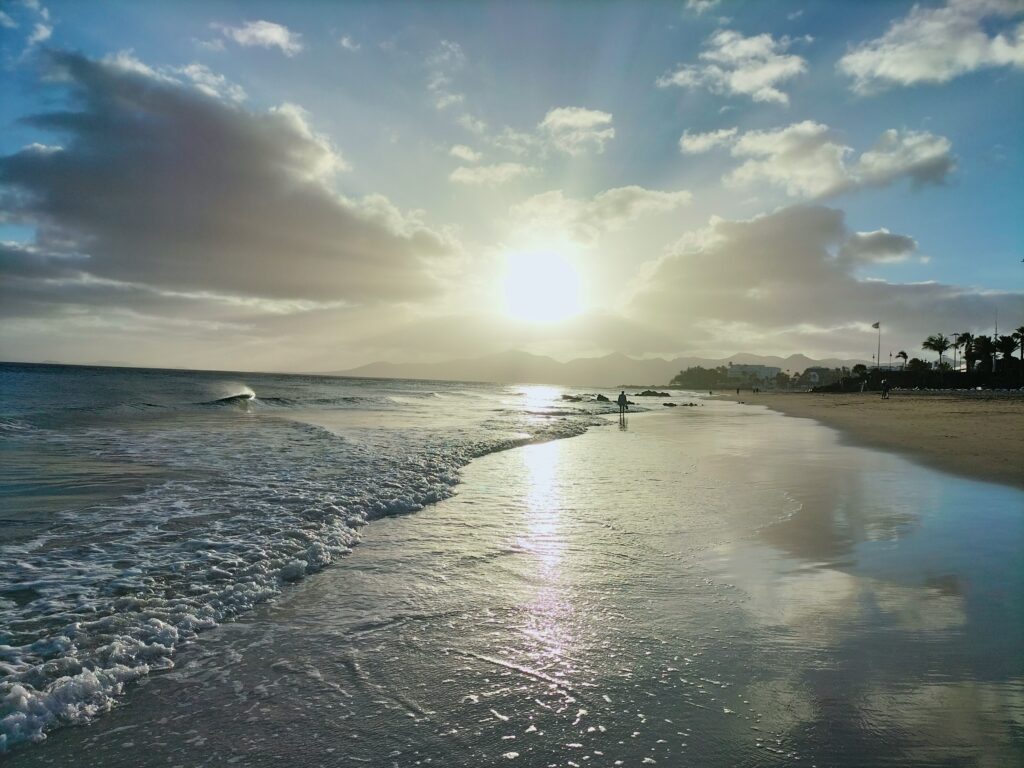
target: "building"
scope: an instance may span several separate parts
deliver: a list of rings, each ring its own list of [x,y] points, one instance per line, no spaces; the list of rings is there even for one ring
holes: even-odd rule
[[[777,375],[781,372],[781,368],[761,365],[752,365],[734,364],[729,366],[727,376],[730,379],[757,379],[763,381],[774,381]]]

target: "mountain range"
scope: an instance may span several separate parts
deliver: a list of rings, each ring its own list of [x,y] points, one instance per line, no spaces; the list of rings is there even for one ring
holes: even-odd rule
[[[853,365],[864,361],[835,359],[815,360],[799,354],[782,357],[739,353],[724,359],[693,357],[634,359],[618,352],[600,357],[578,358],[565,362],[517,350],[508,351],[479,357],[428,363],[403,363],[375,362],[348,370],[330,372],[334,375],[373,378],[390,378],[511,383],[529,383],[576,386],[613,387],[626,384],[645,385],[666,385],[679,371],[696,366],[711,368],[731,363],[773,366],[795,374],[815,365],[830,368]]]

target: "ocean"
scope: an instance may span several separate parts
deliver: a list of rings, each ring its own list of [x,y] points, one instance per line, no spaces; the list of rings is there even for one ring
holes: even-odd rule
[[[61,725],[86,721],[111,708],[127,683],[172,666],[176,650],[203,632],[239,615],[347,554],[359,539],[361,527],[378,518],[414,512],[451,495],[462,468],[475,457],[529,443],[579,435],[615,409],[609,402],[561,400],[562,389],[462,383],[350,379],[333,377],[7,364],[0,365],[0,728],[0,751]]]
[[[887,452],[850,445],[839,432],[759,407],[674,391],[670,400],[645,399],[624,418],[578,389],[228,373],[5,365],[0,368],[3,420],[0,435],[0,729],[6,765],[132,768],[163,766],[369,766],[385,768],[511,766],[880,766],[1019,765],[1024,755],[1024,491],[949,475]]]

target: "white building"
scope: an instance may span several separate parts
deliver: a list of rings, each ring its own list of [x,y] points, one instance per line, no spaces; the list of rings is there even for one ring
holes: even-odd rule
[[[781,372],[781,368],[761,365],[741,365],[733,364],[728,369],[727,377],[731,379],[746,378],[756,378],[763,381],[772,381]]]

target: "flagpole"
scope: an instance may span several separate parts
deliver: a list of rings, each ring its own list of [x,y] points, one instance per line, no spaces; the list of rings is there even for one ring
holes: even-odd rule
[[[876,360],[880,373],[880,346],[881,326],[879,321],[878,326],[878,343]]]

